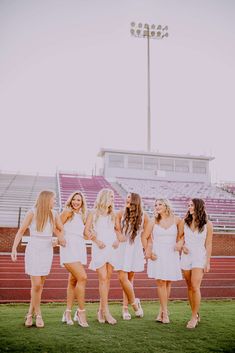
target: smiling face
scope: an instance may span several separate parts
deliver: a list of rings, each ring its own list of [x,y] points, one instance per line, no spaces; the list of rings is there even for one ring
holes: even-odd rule
[[[166,206],[162,201],[158,200],[155,202],[155,211],[156,213],[161,215],[166,213]]]
[[[79,211],[79,210],[82,206],[82,199],[81,195],[77,194],[75,194],[71,201],[71,207],[72,207],[74,211]]]
[[[193,215],[195,210],[195,206],[192,200],[190,200],[188,206],[188,210],[191,215]]]

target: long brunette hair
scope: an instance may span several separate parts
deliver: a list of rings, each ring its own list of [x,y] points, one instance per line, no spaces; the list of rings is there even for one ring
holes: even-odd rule
[[[139,194],[134,193],[130,193],[130,207],[126,207],[125,210],[122,223],[121,230],[130,235],[130,242],[133,243],[137,234],[137,233],[141,226],[142,222],[143,214],[141,198],[140,198]]]
[[[200,234],[204,229],[205,223],[206,225],[208,221],[208,217],[205,208],[205,204],[204,200],[198,198],[194,198],[190,200],[193,202],[194,206],[194,218],[195,226],[198,228],[199,232]],[[186,224],[190,227],[192,223],[193,219],[193,214],[192,216],[188,210],[184,220]]]

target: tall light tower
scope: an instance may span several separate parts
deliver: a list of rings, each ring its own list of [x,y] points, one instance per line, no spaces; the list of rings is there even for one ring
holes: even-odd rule
[[[155,25],[155,24],[150,25],[146,23],[146,24],[131,22],[131,27],[130,31],[131,35],[132,35],[138,38],[146,38],[147,40],[147,151],[150,152],[151,150],[151,119],[150,90],[150,39],[160,39],[167,38],[168,36],[168,26]]]

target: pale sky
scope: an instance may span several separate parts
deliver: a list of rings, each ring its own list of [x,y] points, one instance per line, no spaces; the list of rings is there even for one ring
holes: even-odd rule
[[[146,39],[135,38],[130,35],[130,25],[131,21],[153,24],[169,25],[169,38],[161,40],[151,40],[151,78],[152,150],[164,153],[185,153],[210,155],[216,158],[211,164],[213,181],[235,180],[235,122],[235,1],[231,0],[0,0],[0,111],[1,125],[0,148],[0,171],[11,171],[53,173],[57,167],[62,170],[74,170],[90,174],[95,165],[100,165],[96,155],[101,147],[129,150],[146,150],[147,104],[147,91],[146,72],[147,68]]]

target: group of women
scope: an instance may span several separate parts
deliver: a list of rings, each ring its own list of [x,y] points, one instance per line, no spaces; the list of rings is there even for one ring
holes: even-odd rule
[[[25,255],[25,272],[31,277],[31,300],[29,310],[25,319],[25,327],[32,327],[34,315],[36,327],[44,327],[40,306],[43,287],[46,277],[50,272],[53,255],[53,246],[60,245],[60,262],[69,272],[67,291],[67,307],[62,317],[62,321],[71,326],[76,322],[83,327],[88,327],[85,306],[85,292],[87,277],[84,267],[87,263],[86,240],[91,240],[92,246],[91,261],[89,265],[89,269],[96,271],[98,276],[100,301],[97,316],[98,322],[114,325],[118,322],[112,315],[109,308],[109,300],[110,280],[113,271],[117,271],[123,294],[122,319],[131,320],[130,304],[136,317],[142,318],[144,314],[139,298],[136,299],[133,282],[135,272],[143,272],[147,260],[147,277],[156,279],[160,306],[156,321],[165,324],[170,323],[168,307],[168,301],[171,289],[171,281],[182,280],[182,272],[187,284],[189,301],[191,308],[191,317],[186,327],[192,329],[196,327],[200,320],[199,311],[201,298],[200,287],[204,272],[208,272],[210,267],[213,227],[206,214],[204,200],[194,198],[189,202],[188,210],[184,219],[175,216],[168,200],[164,199],[156,199],[152,220],[143,210],[141,198],[137,193],[131,193],[127,195],[125,207],[116,213],[114,209],[114,192],[110,189],[102,189],[98,194],[93,210],[88,212],[84,195],[80,191],[76,191],[69,197],[60,216],[54,211],[55,195],[50,191],[42,191],[39,195],[34,208],[27,213],[25,218],[15,237],[11,255],[13,261],[17,261],[17,247],[26,229],[30,229],[30,239],[27,245]],[[73,318],[71,313],[75,297],[78,303],[78,307]]]

